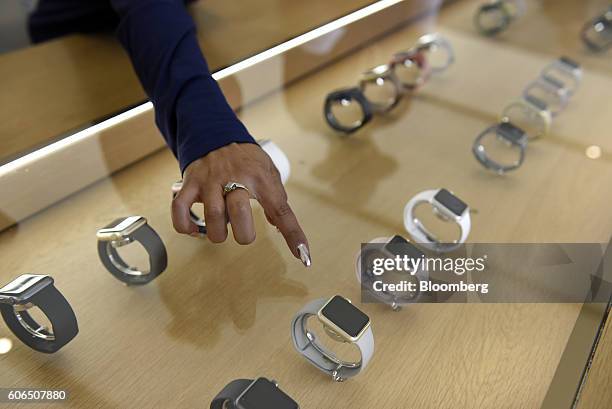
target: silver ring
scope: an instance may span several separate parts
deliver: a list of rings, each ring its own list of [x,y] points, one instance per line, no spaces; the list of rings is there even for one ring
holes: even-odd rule
[[[227,194],[232,192],[238,189],[244,189],[249,195],[250,197],[250,192],[248,188],[243,184],[236,182],[228,182],[223,188],[223,196],[226,196]]]

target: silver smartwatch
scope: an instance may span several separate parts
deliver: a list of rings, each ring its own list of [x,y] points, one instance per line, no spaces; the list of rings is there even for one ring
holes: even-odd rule
[[[552,116],[558,115],[567,105],[569,101],[569,93],[562,82],[555,78],[549,75],[541,75],[535,80],[528,84],[523,91],[523,98],[527,99],[532,98],[536,98],[545,102]]]
[[[450,42],[444,37],[438,33],[429,33],[419,37],[415,46],[415,51],[424,53],[427,64],[432,73],[436,74],[445,71],[448,67],[454,63],[455,57],[453,48]]]
[[[373,268],[375,259],[393,259],[398,256],[402,257],[406,256],[410,259],[416,260],[425,258],[424,253],[400,235],[388,237],[377,238],[362,246],[356,258],[355,267],[357,278],[361,285],[362,289],[376,300],[388,305],[395,311],[400,311],[403,305],[417,302],[422,299],[423,294],[419,290],[419,282],[429,280],[428,271],[423,267],[425,263],[419,263],[420,267],[416,270],[410,270],[398,272],[386,271],[382,274],[378,274]],[[396,285],[398,280],[404,283],[413,283],[414,291],[396,291],[390,287]]]
[[[510,24],[513,21],[525,13],[526,6],[523,0],[494,0],[483,4],[478,9],[474,17],[474,23],[476,27],[483,35],[490,36],[494,36],[505,30]]]
[[[369,317],[345,298],[338,294],[329,299],[324,298],[312,301],[299,311],[293,319],[291,328],[294,347],[304,358],[319,370],[331,376],[334,381],[340,382],[357,375],[366,368],[374,352],[374,339]],[[360,352],[361,358],[359,362],[353,362],[343,361],[317,341],[315,336],[307,327],[307,319],[312,316],[316,316],[317,320],[322,324],[328,336],[337,341],[356,345]]]
[[[503,0],[494,0],[481,5],[474,16],[474,24],[478,31],[483,35],[491,37],[496,35],[506,30],[514,18],[507,6],[507,2]]]
[[[262,377],[255,380],[247,379],[237,379],[232,381],[223,388],[211,402],[210,409],[299,409],[299,405],[295,401],[279,388],[277,383]]]
[[[471,228],[470,211],[469,206],[452,193],[445,188],[422,191],[409,200],[404,209],[404,226],[414,242],[429,250],[440,252],[449,252],[458,249],[467,239]],[[430,232],[414,214],[415,208],[421,203],[427,203],[431,205],[435,214],[444,221],[451,221],[457,224],[460,228],[461,232],[459,238],[451,242],[441,242],[434,234]]]
[[[516,169],[520,167],[523,163],[528,142],[528,138],[524,131],[509,122],[503,122],[491,126],[478,135],[473,144],[472,151],[476,159],[482,166],[499,174],[503,174]],[[505,163],[490,157],[485,148],[484,141],[488,136],[493,136],[507,145],[510,149],[514,149],[518,152],[516,161]]]
[[[424,52],[413,49],[398,52],[393,55],[389,65],[393,71],[395,77],[399,82],[401,87],[402,93],[417,91],[427,80],[429,76],[429,69]]]
[[[146,284],[154,279],[167,268],[167,254],[166,249],[161,239],[154,229],[148,225],[146,218],[139,216],[131,216],[117,219],[98,231],[96,235],[98,240],[98,252],[100,260],[108,271],[119,280],[128,285],[139,285]],[[150,267],[148,271],[138,269],[127,264],[117,252],[117,248],[127,245],[135,241],[139,242],[148,253]]]
[[[78,326],[76,317],[72,308],[60,291],[55,287],[53,278],[46,275],[25,274],[18,277],[0,289],[0,312],[5,322],[14,335],[20,339],[26,345],[39,352],[50,353],[56,352],[73,339],[78,333]],[[28,309],[37,306],[46,316],[49,320],[52,328],[47,328],[39,323],[28,313]]]
[[[560,82],[567,91],[568,95],[571,96],[575,93],[581,82],[582,78],[582,69],[579,63],[573,60],[568,57],[562,56],[550,63],[542,70],[541,75],[553,78]]]
[[[500,118],[502,122],[509,122],[521,128],[530,140],[536,139],[547,135],[550,129],[552,121],[552,115],[546,103],[540,99],[532,95],[528,95],[512,102],[505,107],[502,112]]]
[[[373,112],[382,113],[387,112],[396,106],[401,99],[402,95],[402,86],[397,78],[391,65],[383,64],[375,67],[363,73],[359,82],[359,86],[363,94],[370,104],[372,108]]]
[[[581,38],[585,45],[593,52],[604,52],[612,47],[612,4],[609,5],[607,10],[584,25],[581,31]]]

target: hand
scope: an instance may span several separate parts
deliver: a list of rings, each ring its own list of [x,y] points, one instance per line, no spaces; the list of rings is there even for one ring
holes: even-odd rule
[[[224,242],[228,235],[227,222],[231,223],[234,239],[240,244],[251,244],[255,239],[256,233],[249,199],[254,198],[262,205],[268,222],[278,228],[294,256],[302,261],[307,266],[311,265],[307,239],[287,201],[287,195],[281,181],[280,176],[270,157],[256,144],[245,143],[239,144],[233,143],[213,151],[188,165],[184,172],[183,186],[172,202],[172,219],[175,230],[180,233],[198,235],[198,229],[189,216],[189,211],[192,205],[197,202],[204,203],[204,217],[207,228],[207,237],[214,243]],[[249,191],[237,189],[223,196],[223,187],[230,182],[237,182],[245,185]]]

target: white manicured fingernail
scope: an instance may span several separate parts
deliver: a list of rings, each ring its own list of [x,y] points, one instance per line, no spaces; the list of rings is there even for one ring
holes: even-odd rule
[[[311,260],[309,251],[307,247],[304,243],[300,243],[297,247],[298,253],[299,251],[300,258],[305,267],[310,267],[311,265]]]

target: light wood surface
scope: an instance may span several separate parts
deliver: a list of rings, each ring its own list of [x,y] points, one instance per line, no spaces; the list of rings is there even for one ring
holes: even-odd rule
[[[273,378],[306,409],[341,408],[540,408],[545,398],[582,308],[576,304],[416,305],[397,314],[379,305],[360,305],[372,318],[377,351],[368,369],[358,377],[338,385],[310,366],[293,349],[288,328],[294,313],[310,299],[340,293],[359,303],[359,291],[352,264],[360,243],[376,237],[403,232],[402,213],[406,200],[421,190],[444,186],[454,191],[473,208],[471,242],[608,242],[612,226],[610,181],[612,176],[605,90],[612,90],[612,76],[587,62],[583,85],[554,125],[550,137],[530,144],[524,168],[503,178],[484,172],[469,152],[474,138],[552,57],[544,41],[541,50],[493,42],[445,23],[464,8],[453,10],[443,12],[437,28],[430,20],[397,32],[280,91],[244,108],[240,115],[255,136],[274,140],[289,156],[293,171],[286,190],[311,243],[314,266],[308,271],[289,254],[279,234],[267,225],[260,209],[254,205],[258,239],[248,248],[229,242],[219,245],[175,234],[169,218],[170,186],[179,176],[171,153],[163,150],[0,234],[1,283],[25,272],[50,273],[77,313],[81,333],[59,353],[48,357],[27,349],[1,325],[0,334],[14,340],[14,349],[0,358],[0,385],[69,389],[69,407],[206,407],[217,391],[233,378],[264,376]],[[321,108],[324,95],[332,89],[354,84],[361,71],[410,46],[425,29],[439,29],[454,45],[458,60],[443,76],[433,78],[414,99],[403,101],[393,114],[376,120],[348,139],[332,133],[322,120]],[[95,231],[117,216],[144,214],[166,243],[169,255],[169,269],[145,288],[125,288],[107,273],[97,259]],[[599,159],[589,159],[584,152],[589,145],[599,145],[604,152]],[[156,134],[153,125],[142,133]]]
[[[72,35],[0,56],[0,78],[4,78],[0,98],[0,163],[44,145],[90,123],[118,113],[146,99],[127,55],[113,36],[109,35]],[[218,70],[368,4],[370,0],[354,0],[339,2],[316,1],[302,2],[283,0],[245,1],[238,3],[216,0],[194,2],[189,7],[198,28],[198,37],[212,71]]]
[[[612,333],[610,321],[609,319],[603,330],[600,343],[594,355],[592,363],[577,409],[596,409],[609,407],[612,400],[612,390],[610,386],[612,383]]]

